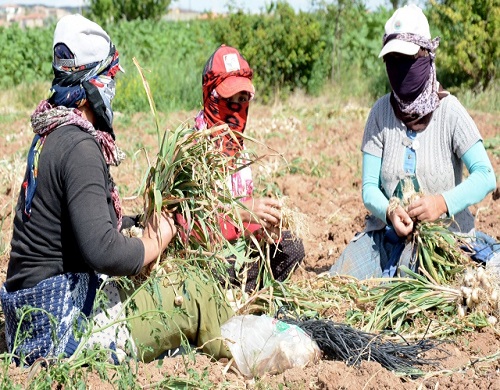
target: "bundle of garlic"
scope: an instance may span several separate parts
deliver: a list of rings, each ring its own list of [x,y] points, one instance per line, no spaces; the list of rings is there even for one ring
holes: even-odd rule
[[[497,323],[500,312],[500,300],[499,287],[492,279],[488,273],[481,266],[471,268],[467,268],[464,274],[461,288],[460,286],[461,296],[458,305],[458,312],[461,317],[465,316],[468,312],[481,311],[489,315],[488,322],[493,325]]]
[[[448,229],[452,221],[440,218],[433,222],[428,222],[414,221],[414,231],[407,237],[407,242],[413,246],[412,252],[418,265],[418,269],[425,270],[424,275],[429,275],[432,280],[439,284],[448,284],[452,282],[456,274],[460,273],[467,265],[471,263],[471,259],[463,253],[460,247],[464,238],[454,233]],[[407,177],[402,181],[401,190],[401,198],[393,197],[389,198],[388,215],[392,213],[400,206],[406,210],[411,203],[416,200],[425,195],[423,191],[416,191],[414,182],[411,177]]]
[[[411,177],[405,177],[402,182],[401,195],[401,199],[393,196],[389,199],[388,212],[389,215],[396,210],[397,207],[400,206],[406,210],[409,205],[414,201],[420,198],[423,194],[423,192],[415,190],[415,186],[413,181]]]
[[[150,263],[142,268],[139,274],[131,276],[130,275],[130,279],[136,284],[141,284],[150,276],[153,271],[159,275],[163,274],[167,274],[171,273],[174,269],[173,261],[168,261],[173,259],[169,258],[167,254],[162,254],[160,259],[158,257],[157,261]],[[142,237],[143,233],[143,229],[137,226],[133,226],[122,230],[122,234],[127,237]]]

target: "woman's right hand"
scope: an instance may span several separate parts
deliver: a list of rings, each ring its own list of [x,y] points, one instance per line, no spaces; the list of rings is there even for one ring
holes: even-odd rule
[[[405,210],[400,206],[399,206],[390,213],[388,213],[387,217],[391,222],[395,230],[396,234],[400,237],[405,237],[409,235],[413,230],[414,225],[413,221]]]
[[[166,249],[168,245],[175,236],[177,231],[172,214],[164,211],[159,215],[155,212],[146,222],[143,234],[141,238],[145,248],[144,265],[146,265],[157,259],[160,254]]]
[[[248,210],[240,210],[240,216],[243,222],[256,223],[261,224],[264,228],[269,229],[279,226],[281,219],[281,203],[276,199],[264,197],[266,198],[255,198],[242,202]]]

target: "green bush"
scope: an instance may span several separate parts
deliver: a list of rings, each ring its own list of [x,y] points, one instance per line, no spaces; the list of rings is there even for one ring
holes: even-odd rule
[[[322,67],[332,82],[347,85],[351,84],[355,85],[364,84],[364,90],[360,93],[369,94],[373,100],[388,92],[389,86],[383,61],[377,57],[381,48],[385,22],[390,16],[392,12],[381,7],[376,13],[368,11],[363,1],[357,0],[351,1],[339,0],[335,2],[327,3],[323,8],[319,9],[317,14],[322,24],[322,37],[325,41],[326,48],[322,58]]]
[[[429,23],[436,28],[441,39],[436,58],[439,79],[443,82],[444,86],[455,92],[459,87],[472,89],[476,92],[483,91],[493,82],[497,76],[500,63],[500,5],[498,0],[442,0],[440,1],[431,1],[431,7],[429,7]]]
[[[332,83],[346,87],[346,94],[374,99],[389,91],[383,61],[377,58],[384,30],[384,23],[393,12],[381,7],[376,11],[368,11],[362,0],[337,0],[325,2],[318,2],[314,12],[296,12],[286,1],[273,2],[259,15],[236,11],[225,17],[215,17],[205,20],[175,22],[144,20],[110,23],[105,26],[117,47],[126,72],[118,77],[118,93],[114,104],[116,109],[123,112],[149,111],[149,107],[139,75],[132,60],[134,56],[145,72],[159,111],[166,112],[182,109],[190,110],[202,106],[201,75],[205,62],[216,48],[223,43],[237,47],[247,59],[255,71],[254,81],[258,92],[257,98],[264,102],[271,101],[278,95],[282,98],[298,88],[310,94],[318,94]],[[498,0],[461,1],[456,3],[445,0],[428,11],[432,30],[443,37],[437,61],[438,76],[446,88],[452,90],[465,87],[484,88],[495,81],[499,62],[498,27],[500,16],[498,7],[487,7]],[[18,27],[0,28],[0,59],[2,67],[0,85],[1,89],[11,89],[21,84],[46,83],[52,80],[51,59],[53,24],[45,28],[22,29]]]
[[[239,12],[229,15],[229,17],[216,19],[213,26],[215,36],[218,41],[238,48],[244,55],[254,70],[258,94],[266,102],[277,92],[284,94],[299,88],[314,92],[326,79],[326,75],[319,72],[316,65],[319,61],[325,48],[325,43],[321,36],[321,25],[316,14],[300,12],[296,14],[291,6],[283,2],[279,2],[270,6],[265,15],[250,15]]]
[[[168,112],[180,109],[192,109],[199,106],[201,101],[201,74],[204,65],[216,45],[210,33],[210,26],[207,21],[173,22],[134,21],[120,23],[109,27],[109,33],[112,37],[120,53],[122,65],[127,72],[119,76],[118,83],[119,92],[114,104],[117,109],[123,111],[148,111],[149,107],[139,74],[132,61],[135,56],[140,66],[144,69],[156,104],[159,110]]]
[[[15,25],[8,28],[0,27],[0,68],[2,69],[0,73],[0,87],[4,88],[13,86],[22,83],[29,83],[49,78],[52,71],[51,64],[52,58],[51,51],[52,43],[53,27],[49,29],[45,28],[22,29]]]

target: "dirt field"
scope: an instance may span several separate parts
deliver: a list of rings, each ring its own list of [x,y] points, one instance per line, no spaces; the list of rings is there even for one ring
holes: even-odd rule
[[[256,105],[251,107],[248,133],[266,144],[270,150],[260,145],[255,146],[261,153],[272,154],[279,151],[283,158],[268,157],[256,174],[274,181],[296,208],[306,215],[309,234],[305,240],[306,256],[304,263],[293,275],[292,280],[308,278],[327,271],[355,233],[362,229],[367,212],[361,201],[361,154],[359,150],[364,124],[369,108],[346,104],[340,105],[333,101],[295,96],[288,103],[265,107]],[[160,367],[157,362],[140,366],[137,381],[147,387],[168,376],[192,376],[195,371],[205,388],[348,389],[500,389],[500,328],[496,327],[462,334],[443,347],[448,352],[430,356],[444,357],[439,367],[423,368],[430,373],[423,378],[413,380],[400,377],[373,362],[365,362],[355,367],[347,366],[344,362],[323,360],[311,367],[291,369],[279,375],[252,380],[246,380],[224,362],[213,363],[203,356],[197,356],[194,362],[179,358],[165,359]],[[21,113],[19,119],[1,128],[0,152],[3,157],[19,163],[4,180],[1,194],[4,246],[9,234],[12,203],[18,191],[24,167],[21,157],[29,145],[31,136],[26,120],[29,114]],[[500,240],[500,192],[498,187],[495,192],[487,196],[485,200],[471,208],[477,219],[476,228]],[[155,135],[143,131],[148,125],[143,123],[144,117],[132,118],[127,130],[120,127],[116,129],[118,141],[130,156],[139,146],[154,147],[156,143]],[[117,183],[122,183],[122,193],[130,194],[140,177],[139,159],[129,158],[114,173]],[[485,140],[500,136],[500,115],[471,112]],[[500,144],[496,148],[487,149],[498,177],[500,173]],[[181,121],[191,118],[195,112],[171,115],[168,120],[172,128]],[[26,385],[27,373],[13,368],[8,374]],[[8,255],[5,251],[0,260],[0,282],[4,281]],[[113,388],[89,377],[88,388]],[[136,201],[125,201],[123,206],[130,211],[136,206]],[[2,338],[0,352],[6,349]],[[285,159],[289,163],[290,171],[285,168]],[[340,319],[345,313],[339,312],[335,316]]]

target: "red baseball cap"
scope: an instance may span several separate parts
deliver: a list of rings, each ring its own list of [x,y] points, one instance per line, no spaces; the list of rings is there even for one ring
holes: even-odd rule
[[[204,87],[213,84],[218,94],[224,98],[228,98],[239,92],[246,91],[252,94],[256,93],[252,82],[253,72],[248,63],[238,50],[229,46],[221,45],[212,55],[207,62],[204,69],[202,83]]]

